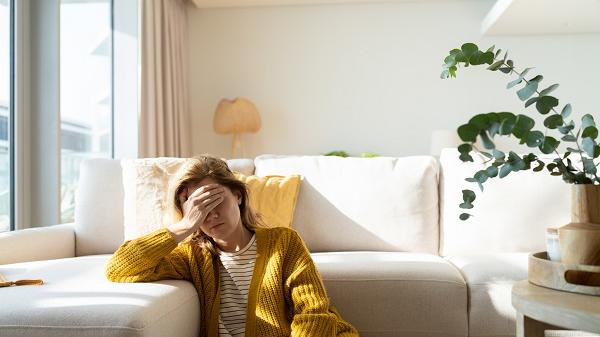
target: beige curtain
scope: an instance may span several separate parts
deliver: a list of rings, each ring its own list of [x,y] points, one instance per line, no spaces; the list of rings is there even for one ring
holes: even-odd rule
[[[139,157],[187,157],[191,155],[191,142],[187,86],[187,33],[186,0],[141,0],[141,64],[140,125],[138,153]]]

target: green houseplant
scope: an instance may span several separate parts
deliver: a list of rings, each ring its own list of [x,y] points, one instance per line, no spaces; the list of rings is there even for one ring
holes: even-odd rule
[[[463,143],[458,147],[462,162],[473,161],[472,153],[483,156],[485,168],[476,172],[465,180],[477,184],[482,192],[483,185],[488,179],[505,177],[513,172],[531,170],[538,172],[546,170],[552,176],[561,176],[564,181],[577,187],[584,186],[577,196],[573,195],[572,202],[586,206],[583,211],[573,204],[572,222],[600,223],[600,216],[585,214],[588,208],[599,214],[597,200],[590,203],[588,193],[594,198],[600,198],[600,181],[597,168],[599,164],[600,146],[597,141],[598,129],[591,114],[582,115],[580,126],[571,118],[572,106],[568,104],[561,104],[558,98],[550,94],[560,85],[554,83],[542,89],[543,75],[527,76],[533,68],[518,69],[513,60],[508,59],[508,53],[493,46],[484,51],[472,43],[465,43],[458,49],[452,49],[445,58],[441,78],[455,77],[459,67],[486,66],[487,70],[499,72],[512,77],[506,89],[517,88],[516,94],[526,107],[544,116],[543,128],[536,128],[535,121],[527,115],[508,112],[494,112],[477,114],[456,130]],[[494,138],[502,136],[513,137],[521,143],[532,149],[536,148],[544,154],[556,154],[552,162],[544,162],[534,153],[519,155],[512,151],[506,153],[495,147]],[[465,210],[472,209],[476,196],[474,190],[462,189],[463,201],[458,207]],[[561,154],[556,150],[562,142],[566,143],[566,152]],[[459,215],[461,220],[466,220],[472,215],[466,212]],[[484,148],[479,148],[476,144],[479,139]],[[595,228],[599,239],[600,228]],[[593,249],[600,250],[600,243]]]

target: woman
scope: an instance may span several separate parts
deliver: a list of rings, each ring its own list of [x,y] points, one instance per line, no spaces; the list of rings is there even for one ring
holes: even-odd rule
[[[289,228],[263,228],[250,206],[246,186],[234,176],[224,161],[210,156],[200,156],[188,160],[182,169],[173,189],[173,203],[178,222],[123,244],[112,257],[107,266],[106,277],[113,282],[140,282],[164,279],[183,279],[193,282],[198,292],[202,311],[201,334],[208,337],[301,336],[336,336],[351,337],[358,336],[356,329],[346,322],[330,304],[323,283],[306,247],[297,233]]]

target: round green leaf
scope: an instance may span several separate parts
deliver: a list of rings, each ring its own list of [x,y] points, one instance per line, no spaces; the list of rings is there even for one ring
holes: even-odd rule
[[[464,124],[457,129],[457,132],[462,141],[467,142],[475,142],[479,131],[476,127],[471,124]]]
[[[583,131],[581,135],[583,137],[588,137],[594,139],[596,139],[598,135],[598,129],[594,126],[587,126]]]
[[[553,152],[557,148],[560,143],[559,141],[552,137],[547,136],[539,147],[540,151],[545,154],[549,154]]]
[[[541,144],[544,139],[544,135],[542,132],[538,131],[533,131],[528,133],[526,139],[526,143],[528,147],[537,147]]]
[[[487,174],[485,170],[481,170],[477,172],[476,172],[474,176],[474,179],[478,182],[483,184],[488,178]]]
[[[466,43],[461,46],[461,49],[464,55],[468,58],[472,55],[477,51],[478,51],[478,46],[472,43]]]
[[[459,219],[464,221],[470,218],[472,215],[467,213],[463,213],[459,215]]]
[[[458,146],[458,151],[461,153],[467,153],[471,152],[472,148],[472,145],[467,143],[465,143]]]
[[[516,137],[520,139],[524,137],[525,136],[527,132],[533,128],[535,124],[534,120],[527,116],[520,114],[517,117],[517,119],[513,131],[512,129],[512,134]]]
[[[510,135],[512,132],[514,128],[516,123],[517,117],[513,115],[502,120],[501,124],[500,125],[499,131],[501,135]]]
[[[485,173],[486,171],[487,176],[490,178],[496,177],[498,174],[498,168],[494,166],[489,166],[491,167],[486,168]]]
[[[539,100],[536,103],[536,109],[542,114],[546,114],[559,104],[559,103],[558,99],[552,96],[541,96]]]
[[[471,190],[465,189],[466,190],[462,190],[463,197],[463,201],[468,203],[472,203],[476,198],[476,197],[475,193]]]
[[[474,126],[479,130],[484,130],[488,128],[489,124],[489,118],[487,114],[478,114],[473,117],[469,120],[469,124],[473,125]]]
[[[551,129],[555,129],[562,125],[563,123],[563,119],[561,115],[551,115],[544,120],[544,124],[547,128]]]

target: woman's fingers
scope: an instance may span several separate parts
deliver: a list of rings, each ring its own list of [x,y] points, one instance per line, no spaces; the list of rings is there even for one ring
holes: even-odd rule
[[[208,184],[196,189],[193,193],[190,194],[188,198],[190,198],[195,197],[208,192],[212,191],[216,189],[222,188],[222,186],[218,184]]]

